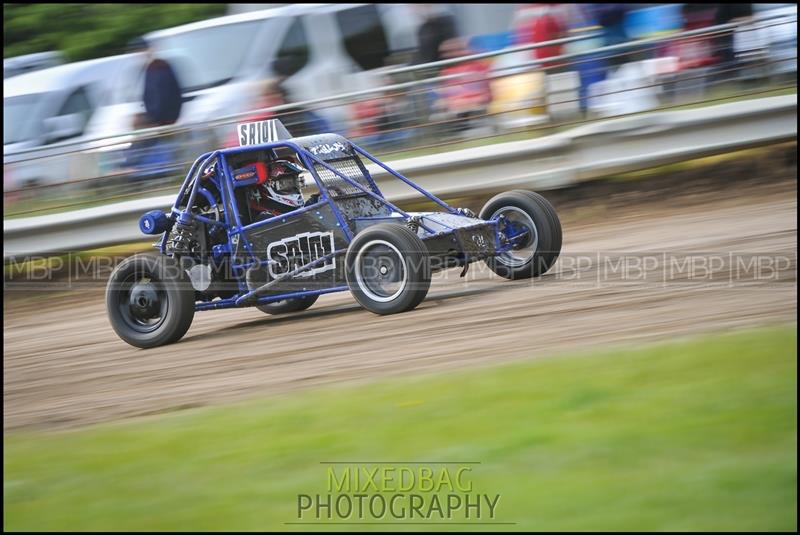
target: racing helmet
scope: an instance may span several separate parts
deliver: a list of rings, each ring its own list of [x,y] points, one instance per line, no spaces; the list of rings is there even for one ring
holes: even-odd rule
[[[294,208],[303,206],[304,200],[301,190],[301,183],[300,174],[305,170],[297,165],[287,160],[275,160],[269,164],[269,167],[267,179],[263,185],[267,192],[269,198],[278,203],[284,205]]]

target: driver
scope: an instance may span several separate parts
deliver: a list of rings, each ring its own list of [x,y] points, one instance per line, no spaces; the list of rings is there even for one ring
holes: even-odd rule
[[[288,160],[277,160],[267,163],[259,162],[238,169],[235,173],[237,180],[248,179],[253,176],[257,177],[255,183],[247,189],[247,198],[254,222],[290,212],[304,205],[304,199],[301,189],[302,182],[300,176],[304,169]]]

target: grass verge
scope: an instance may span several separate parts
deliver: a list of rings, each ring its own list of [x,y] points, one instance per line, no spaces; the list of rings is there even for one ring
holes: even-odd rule
[[[13,433],[4,435],[4,529],[9,530],[163,530],[420,529],[426,526],[295,525],[298,494],[326,494],[326,461],[476,461],[470,476],[475,492],[501,495],[494,520],[515,524],[488,526],[493,529],[562,530],[794,530],[797,526],[797,440],[796,325],[704,337],[637,348],[535,360],[481,369],[392,379],[367,384],[327,387],[235,405],[196,409],[55,433]],[[427,529],[486,529],[486,524],[452,526],[429,525]]]

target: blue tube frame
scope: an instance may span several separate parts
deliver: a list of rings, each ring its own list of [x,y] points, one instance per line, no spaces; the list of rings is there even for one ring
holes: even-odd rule
[[[329,205],[348,245],[354,237],[348,221],[337,205],[317,172],[318,164],[361,192],[377,200],[407,222],[412,216],[383,197],[378,187],[364,166],[360,164],[361,169],[374,191],[353,180],[289,139],[262,144],[218,150],[205,153],[195,160],[180,187],[177,198],[170,211],[173,219],[185,222],[195,220],[208,224],[222,227],[228,236],[228,250],[234,251],[232,240],[237,235],[244,249],[246,259],[238,263],[231,253],[231,268],[240,291],[230,298],[195,303],[195,310],[199,311],[258,305],[293,298],[324,294],[348,290],[348,286],[342,286],[269,295],[253,299],[257,291],[248,289],[245,277],[246,270],[255,265],[264,266],[269,261],[261,258],[254,252],[248,236],[249,232],[279,221],[284,222],[308,212]],[[318,202],[265,220],[243,225],[241,220],[234,190],[233,177],[228,157],[242,153],[278,149],[288,149],[294,152],[315,181],[320,193]],[[191,213],[190,209],[198,193],[203,196],[214,206],[215,200],[212,194],[201,185],[202,172],[216,159],[216,175],[210,178],[221,194],[223,219],[219,221]],[[463,216],[461,212],[381,162],[360,147],[349,142],[355,153],[366,158],[452,214]],[[167,254],[166,243],[169,232],[165,232],[158,246],[163,254]],[[191,185],[191,191],[185,205],[182,201]],[[421,227],[433,235],[433,230],[419,222]],[[310,269],[313,262],[300,270]],[[339,255],[343,251],[337,250],[333,255]],[[361,217],[352,219],[370,219]]]

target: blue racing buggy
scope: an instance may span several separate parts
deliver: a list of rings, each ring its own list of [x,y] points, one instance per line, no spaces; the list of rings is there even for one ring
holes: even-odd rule
[[[519,189],[490,198],[478,216],[469,210],[452,207],[393,170],[344,137],[328,134],[292,138],[278,120],[236,125],[241,146],[203,154],[192,165],[169,212],[153,211],[143,214],[139,224],[143,233],[162,236],[156,244],[161,254],[137,254],[121,262],[110,276],[105,299],[112,327],[122,339],[133,346],[148,348],[175,342],[187,332],[196,311],[251,306],[273,315],[308,309],[321,294],[348,290],[363,307],[380,315],[412,310],[427,296],[432,272],[461,266],[463,275],[471,262],[484,260],[496,274],[512,280],[539,276],[548,270],[559,256],[562,240],[561,222],[552,206],[541,195]],[[407,212],[385,199],[368,169],[365,160],[412,187],[442,209],[434,212]]]

